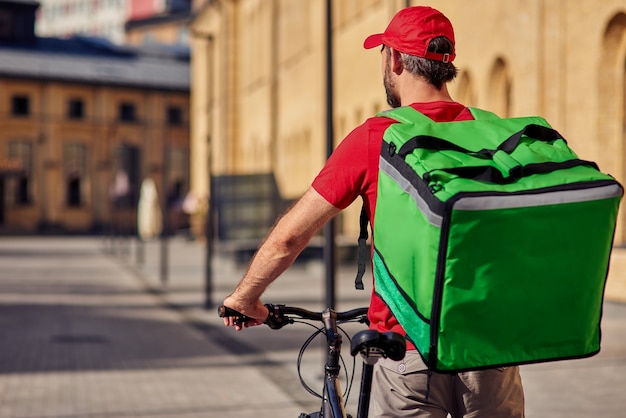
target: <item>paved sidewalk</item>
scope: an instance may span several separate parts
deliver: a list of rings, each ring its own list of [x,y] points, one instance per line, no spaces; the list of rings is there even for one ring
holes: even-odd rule
[[[220,342],[222,327],[215,332],[210,324],[204,333],[186,324],[181,312],[163,307],[161,297],[146,292],[142,284],[120,260],[104,254],[102,240],[78,238],[2,238],[0,242],[0,379],[0,418],[139,417],[272,417],[293,415],[294,401],[263,375],[263,362],[254,355],[234,355]],[[187,290],[188,283],[179,289]]]
[[[0,418],[112,418],[297,417],[301,411],[313,412],[319,404],[300,388],[295,369],[295,361],[302,342],[311,334],[308,327],[292,327],[276,332],[261,326],[238,333],[222,326],[213,309],[204,310],[204,245],[179,238],[168,239],[168,285],[161,283],[161,243],[152,242],[139,246],[132,240],[107,241],[101,238],[4,238],[0,240]],[[606,303],[603,324],[603,351],[590,359],[526,366],[522,368],[527,400],[527,418],[625,417],[626,411],[626,304]],[[324,294],[323,267],[318,261],[297,265],[270,288],[265,300],[322,309]],[[238,281],[243,269],[222,256],[213,262],[213,302],[219,303]],[[353,290],[354,267],[339,269],[338,310],[365,304],[369,293]],[[303,372],[310,385],[320,381],[321,355],[315,346],[303,360]],[[348,405],[356,402],[357,384]]]

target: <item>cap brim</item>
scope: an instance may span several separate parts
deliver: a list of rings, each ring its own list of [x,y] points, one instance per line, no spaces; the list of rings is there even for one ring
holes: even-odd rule
[[[382,34],[373,34],[366,38],[363,45],[365,49],[369,49],[374,48],[383,44],[382,38],[384,34],[380,33]]]

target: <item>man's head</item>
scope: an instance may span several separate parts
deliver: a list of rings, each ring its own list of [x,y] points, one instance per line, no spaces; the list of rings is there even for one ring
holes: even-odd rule
[[[383,33],[371,35],[364,41],[364,47],[368,49],[383,45],[383,54],[385,54],[384,82],[387,95],[387,100],[390,106],[397,107],[400,101],[391,75],[392,71],[390,66],[391,54],[396,54],[403,69],[414,75],[422,78],[440,90],[445,83],[450,81],[456,77],[457,69],[452,63],[456,56],[455,51],[454,30],[448,18],[438,11],[430,7],[416,6],[400,10],[393,18]]]

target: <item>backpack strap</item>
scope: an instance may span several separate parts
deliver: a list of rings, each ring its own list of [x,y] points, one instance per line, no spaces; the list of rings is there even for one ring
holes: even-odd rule
[[[377,116],[382,116],[390,118],[403,123],[433,123],[434,121],[427,116],[410,106],[403,106],[397,108],[389,109],[378,113]]]
[[[358,268],[355,280],[355,288],[360,290],[364,289],[362,278],[365,272],[367,257],[367,252],[368,226],[369,221],[364,204],[361,209],[360,218],[360,230],[358,242]],[[377,116],[382,116],[390,118],[402,123],[436,123],[427,116],[410,106],[404,106],[387,110],[378,113]],[[426,138],[429,145],[425,144],[420,146],[428,148],[433,147],[436,149],[457,149],[466,152],[470,152],[449,142],[435,138]],[[485,110],[470,107],[468,108],[475,120],[489,120],[500,119],[496,114]],[[404,145],[411,149],[418,145],[414,143],[418,138]],[[438,142],[432,146],[431,142],[436,139]],[[485,167],[477,167],[481,170]],[[471,166],[470,169],[475,169]]]
[[[360,231],[358,241],[358,256],[357,260],[358,266],[357,274],[355,280],[355,288],[363,291],[364,287],[362,278],[365,272],[367,259],[368,259],[367,250],[368,228],[369,221],[364,204],[361,209],[360,218]],[[377,116],[381,116],[388,117],[402,123],[435,123],[432,119],[410,106],[404,106],[386,110],[378,113]],[[485,110],[474,108],[468,108],[475,119],[487,120],[492,119],[498,119],[498,116],[491,112]]]
[[[358,290],[363,290],[364,288],[362,278],[365,272],[367,256],[367,247],[366,242],[368,238],[368,231],[367,229],[369,220],[368,219],[364,204],[362,205],[360,216],[360,233],[358,241],[358,268],[357,275],[355,279],[355,288]]]
[[[494,113],[489,111],[477,108],[472,107],[468,107],[468,108],[475,120],[492,120],[499,119],[501,118]]]
[[[378,113],[378,116],[383,116],[388,117],[403,123],[437,123],[411,106],[403,106],[396,108],[386,110]],[[476,121],[477,120],[493,120],[500,119],[500,117],[494,113],[483,109],[472,107],[468,107],[468,109]]]

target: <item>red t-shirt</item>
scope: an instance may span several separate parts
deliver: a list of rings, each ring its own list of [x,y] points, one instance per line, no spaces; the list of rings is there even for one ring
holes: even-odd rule
[[[372,117],[349,133],[339,145],[330,157],[324,167],[313,182],[312,187],[331,204],[337,208],[344,209],[361,195],[370,220],[370,224],[373,225],[377,190],[380,150],[382,145],[382,138],[385,131],[395,120],[385,117]],[[425,103],[415,103],[411,106],[435,121],[442,122],[468,120],[474,119],[469,111],[462,103],[438,101]],[[369,309],[370,328],[383,332],[392,331],[407,335],[386,305],[373,289]],[[411,343],[407,348],[415,349]]]

